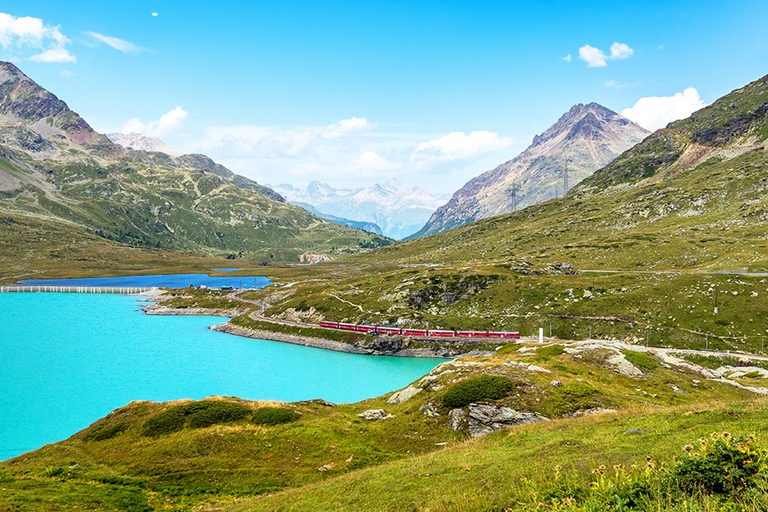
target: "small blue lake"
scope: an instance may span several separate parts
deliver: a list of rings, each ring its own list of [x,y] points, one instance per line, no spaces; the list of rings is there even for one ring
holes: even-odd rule
[[[86,278],[49,279],[29,279],[21,281],[20,284],[35,286],[72,286],[95,287],[154,287],[185,288],[191,285],[212,287],[231,286],[235,288],[261,288],[271,283],[268,278],[261,276],[225,276],[213,277],[206,274],[169,274],[167,275],[130,276]]]
[[[354,402],[400,388],[426,374],[443,360],[355,355],[268,341],[243,338],[209,330],[209,326],[227,320],[219,317],[176,317],[150,316],[137,309],[143,304],[136,297],[104,294],[28,293],[0,293],[0,461],[68,437],[116,408],[135,400],[164,401],[185,398],[199,399],[210,395],[227,395],[250,399],[298,400],[320,398],[335,402]]]

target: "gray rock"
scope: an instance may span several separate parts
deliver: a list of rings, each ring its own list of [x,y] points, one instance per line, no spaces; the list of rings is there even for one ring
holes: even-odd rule
[[[642,434],[645,432],[643,430],[637,429],[628,429],[624,431],[623,434],[628,435],[637,435]]]
[[[382,409],[370,409],[372,410],[367,410],[362,413],[358,414],[357,416],[363,419],[371,421],[387,419],[394,417],[393,415],[387,413]]]
[[[554,380],[552,381],[551,382],[551,386],[556,387],[560,387],[563,385],[561,381]]]
[[[452,409],[449,414],[449,424],[450,428],[454,431],[458,431],[462,429],[466,422],[467,414],[463,409]]]
[[[506,427],[543,421],[548,421],[548,419],[536,413],[516,411],[508,407],[501,407],[485,404],[470,404],[468,418],[470,436],[475,437],[481,436]]]
[[[422,391],[422,389],[413,386],[409,386],[393,394],[387,401],[387,403],[392,404],[397,404],[402,403],[408,400],[414,396],[418,393]]]

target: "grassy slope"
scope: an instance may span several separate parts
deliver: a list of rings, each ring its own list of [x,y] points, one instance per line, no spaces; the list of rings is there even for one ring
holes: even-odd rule
[[[0,218],[0,283],[11,284],[26,278],[88,277],[92,276],[194,272],[209,272],[211,267],[223,267],[241,264],[243,260],[228,260],[221,258],[207,258],[198,254],[147,249],[131,247],[86,234],[71,225],[22,216]]]
[[[645,466],[647,456],[669,463],[682,451],[682,447],[714,431],[753,433],[764,440],[768,437],[768,427],[764,420],[768,407],[764,399],[753,402],[733,403],[711,402],[706,406],[690,406],[667,409],[642,409],[590,418],[568,419],[517,428],[459,444],[440,451],[356,472],[328,481],[286,491],[233,506],[231,511],[305,511],[316,510],[357,511],[361,509],[383,511],[419,510],[426,511],[568,510],[554,506],[540,507],[537,503],[546,501],[543,495],[552,485],[558,470],[585,484],[595,478],[591,471],[602,465],[612,468],[616,464]],[[673,503],[656,503],[656,510],[701,510],[680,500]],[[705,510],[738,510],[726,502]],[[623,435],[626,429],[640,429],[646,433],[640,435]]]
[[[334,407],[306,403],[293,405],[304,416],[294,423],[271,427],[256,426],[245,421],[153,437],[142,436],[144,422],[170,405],[141,402],[124,407],[67,440],[0,464],[0,482],[5,492],[0,499],[0,511],[4,505],[15,510],[63,510],[75,504],[83,506],[89,503],[101,510],[142,510],[145,506],[184,510],[199,503],[228,503],[240,498],[327,480],[350,471],[436,450],[439,443],[456,444],[464,435],[448,429],[448,411],[441,402],[447,384],[480,374],[504,375],[516,382],[516,392],[497,403],[521,410],[535,411],[552,418],[595,407],[633,408],[693,405],[707,399],[739,402],[752,399],[752,394],[722,383],[705,381],[695,386],[698,374],[655,366],[641,378],[621,377],[605,366],[605,352],[592,351],[577,358],[569,355],[549,356],[525,355],[510,348],[504,354],[476,360],[487,365],[453,368],[453,372],[440,374],[426,389],[407,402],[395,405],[385,403],[386,396],[359,403]],[[396,418],[375,422],[358,419],[356,414],[370,408],[383,408]],[[532,362],[549,369],[553,373],[533,373],[505,364],[510,361]],[[125,430],[108,440],[88,440],[94,432],[117,426]],[[436,418],[423,415],[419,407],[432,402],[439,414]],[[564,384],[558,389],[548,383],[555,378]],[[673,390],[673,384],[684,391],[683,395]],[[243,402],[249,407],[258,407],[257,403]]]

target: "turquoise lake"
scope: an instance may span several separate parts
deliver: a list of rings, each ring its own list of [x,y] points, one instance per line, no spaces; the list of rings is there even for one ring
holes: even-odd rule
[[[199,399],[210,395],[227,395],[250,399],[271,399],[288,401],[321,398],[334,402],[351,402],[379,395],[404,386],[428,372],[443,360],[354,355],[269,341],[249,339],[212,331],[207,327],[227,320],[219,317],[175,317],[149,316],[138,310],[142,304],[137,297],[117,295],[46,293],[0,293],[0,461],[63,439],[117,408],[135,400],[164,401],[185,398]]]

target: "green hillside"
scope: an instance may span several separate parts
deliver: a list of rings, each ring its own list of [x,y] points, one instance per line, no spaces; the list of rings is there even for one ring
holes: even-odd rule
[[[34,217],[41,220],[67,224],[73,229],[133,247],[189,251],[216,257],[231,255],[263,262],[329,259],[391,243],[388,239],[325,221],[300,208],[287,204],[279,194],[247,178],[237,175],[202,155],[185,155],[175,158],[163,153],[126,150],[95,131],[62,101],[38,85],[12,64],[0,62],[0,214],[4,217]],[[24,244],[24,240],[11,240],[11,245]],[[44,253],[48,248],[42,243],[40,250]]]

